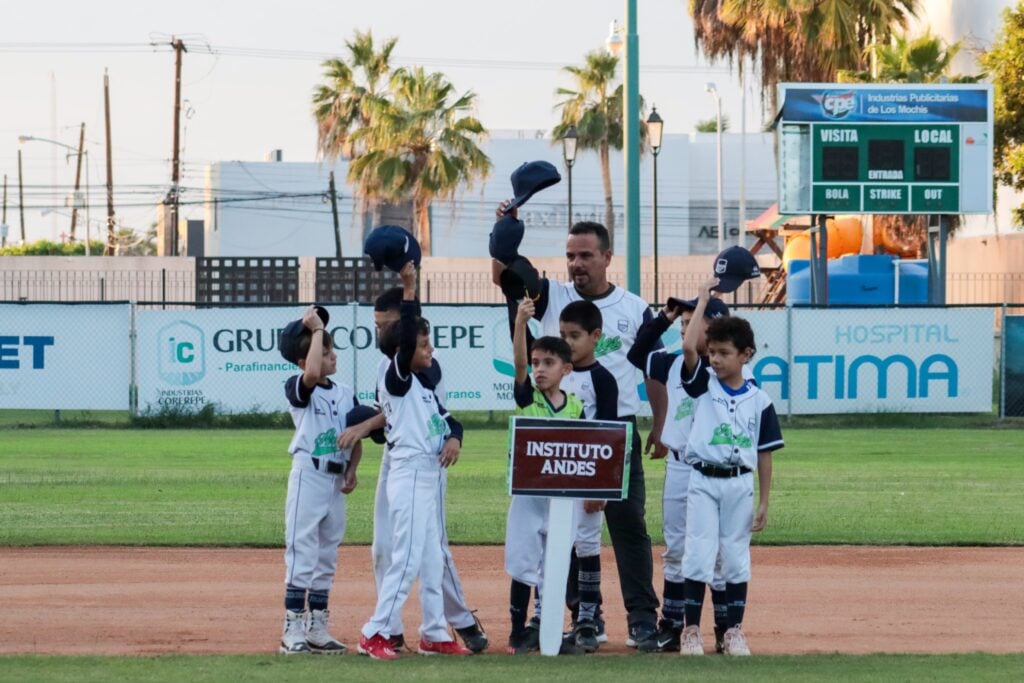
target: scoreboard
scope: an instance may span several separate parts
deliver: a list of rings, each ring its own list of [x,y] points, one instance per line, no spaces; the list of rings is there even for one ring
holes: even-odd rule
[[[792,83],[780,85],[781,112],[779,154],[780,214],[948,214],[991,213],[993,208],[993,165],[992,88],[984,84],[896,84],[813,84]]]

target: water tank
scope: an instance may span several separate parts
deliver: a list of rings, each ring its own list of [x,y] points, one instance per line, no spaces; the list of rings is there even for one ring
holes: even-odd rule
[[[828,261],[828,303],[836,305],[886,306],[896,303],[895,263],[900,263],[899,304],[927,304],[928,274],[927,267],[924,263],[912,262],[900,262],[890,255],[851,255]],[[810,278],[809,259],[792,259],[787,275],[787,302],[793,304],[810,304]]]

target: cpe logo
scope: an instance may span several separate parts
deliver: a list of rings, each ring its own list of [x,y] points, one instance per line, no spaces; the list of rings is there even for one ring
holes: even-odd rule
[[[855,93],[851,91],[840,92],[834,91],[830,91],[814,98],[820,102],[824,115],[830,119],[842,119],[852,112],[856,109],[857,102]]]
[[[194,325],[180,320],[160,328],[157,338],[158,374],[163,380],[171,384],[183,386],[194,384],[205,376],[205,342],[203,330]]]

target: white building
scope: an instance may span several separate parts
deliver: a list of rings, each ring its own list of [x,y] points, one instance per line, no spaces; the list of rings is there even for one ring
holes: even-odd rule
[[[329,256],[335,253],[333,218],[327,195],[329,173],[333,169],[338,185],[338,213],[343,255],[361,255],[364,230],[352,186],[346,184],[347,164],[233,161],[212,163],[207,169],[205,254],[211,256]],[[569,221],[567,210],[569,182],[562,159],[561,145],[532,132],[494,133],[484,147],[494,166],[489,179],[463,190],[451,201],[435,201],[431,210],[433,256],[486,257],[495,206],[512,194],[509,176],[522,162],[543,159],[555,164],[564,175],[561,183],[535,196],[519,213],[527,228],[525,241],[532,256],[562,255]],[[659,254],[664,255],[709,254],[717,252],[715,134],[666,135],[658,159],[659,195]],[[777,186],[772,134],[746,135],[746,218],[754,218],[776,200]],[[604,220],[604,201],[597,152],[580,152],[572,170],[573,220]],[[741,134],[723,134],[723,202],[728,241],[734,241],[738,224]],[[649,256],[652,248],[652,154],[641,158],[641,252]],[[617,252],[625,246],[622,186],[623,155],[613,151],[611,162],[613,196],[615,201]]]

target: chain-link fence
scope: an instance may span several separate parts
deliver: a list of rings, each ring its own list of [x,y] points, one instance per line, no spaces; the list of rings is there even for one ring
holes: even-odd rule
[[[222,412],[277,411],[285,408],[281,383],[299,370],[279,357],[279,330],[302,314],[304,304],[213,304],[161,300],[135,303],[0,303],[0,409],[100,409],[140,411],[189,410],[213,404]],[[780,414],[961,412],[1024,415],[1024,304],[993,306],[839,308],[781,307],[767,310],[736,303],[734,312],[751,320],[759,347],[750,365],[757,380],[772,397]],[[449,407],[461,411],[511,410],[513,367],[505,306],[425,304],[424,315],[431,321],[431,341],[444,372]],[[372,402],[379,359],[371,305],[327,304],[331,317],[329,328],[338,356],[337,380],[354,386],[362,402]],[[662,337],[668,352],[681,348],[678,326]],[[611,319],[605,321],[605,336],[630,334]],[[640,375],[631,389],[646,397]]]

